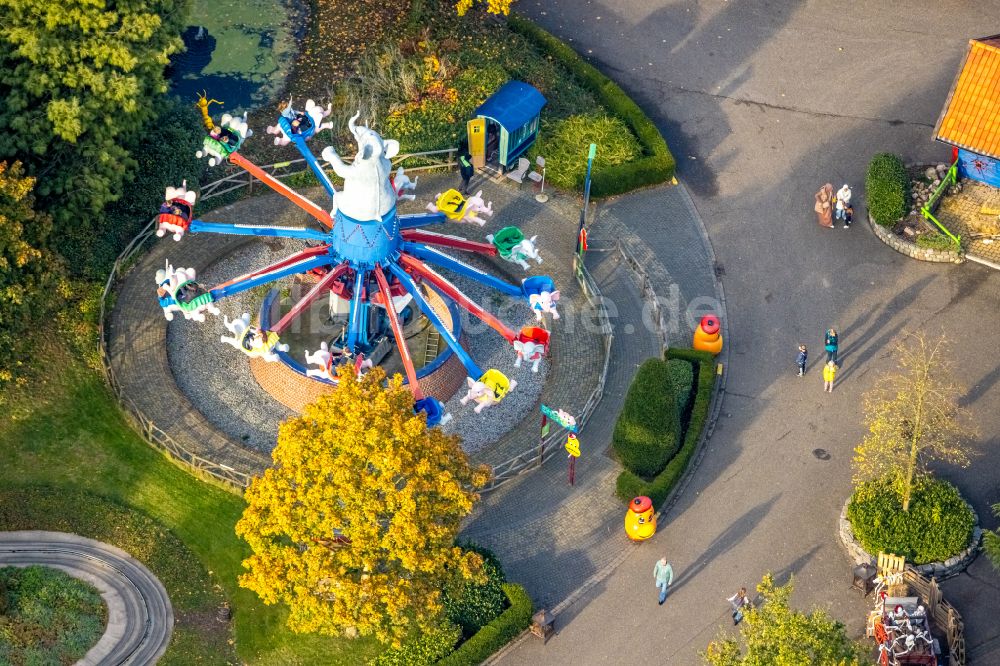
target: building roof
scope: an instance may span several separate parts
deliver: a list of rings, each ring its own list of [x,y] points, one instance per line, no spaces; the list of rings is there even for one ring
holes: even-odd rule
[[[534,87],[526,83],[518,81],[510,81],[505,84],[484,102],[475,112],[475,117],[484,116],[495,120],[508,132],[513,132],[532,120],[546,103],[544,96]]]
[[[1000,34],[995,36],[970,41],[969,48],[962,66],[956,78],[934,131],[935,139],[967,150],[974,153],[1000,159]]]

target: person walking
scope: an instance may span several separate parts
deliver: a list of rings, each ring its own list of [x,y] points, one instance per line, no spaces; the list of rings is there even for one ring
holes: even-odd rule
[[[838,359],[839,337],[835,329],[831,328],[826,333],[824,343],[824,347],[827,354],[827,361],[837,363]]]
[[[654,568],[654,577],[655,583],[659,591],[658,604],[662,605],[666,599],[669,585],[672,583],[673,575],[673,571],[671,566],[667,561],[666,557],[662,557],[656,564]]]
[[[458,158],[462,182],[461,191],[462,195],[468,195],[469,191],[470,181],[474,174],[474,169],[471,156],[467,148],[463,148],[460,153]]]
[[[814,209],[817,215],[820,226],[827,228],[834,228],[832,207],[833,189],[832,184],[828,183],[822,186],[815,196],[815,204]]]
[[[798,376],[803,376],[804,374],[807,362],[808,354],[806,345],[800,344],[798,348],[797,364],[798,366]]]
[[[832,392],[833,388],[833,385],[837,369],[835,362],[831,360],[827,362],[823,369],[824,389],[825,392]]]
[[[847,211],[850,206],[852,194],[850,187],[845,183],[837,192],[834,199],[835,205],[835,219],[840,220],[844,222],[844,229],[848,228],[850,223],[847,220]]]
[[[734,622],[734,626],[739,624],[743,618],[743,610],[747,608],[752,608],[752,603],[749,598],[745,587],[741,587],[737,593],[727,599],[730,603],[732,607],[732,617]]]
[[[844,228],[848,228],[852,225],[854,212],[853,206],[848,206],[845,210],[844,224]]]

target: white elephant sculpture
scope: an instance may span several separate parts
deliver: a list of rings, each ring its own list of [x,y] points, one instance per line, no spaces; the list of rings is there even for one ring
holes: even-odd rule
[[[485,225],[486,221],[478,216],[479,212],[491,218],[493,214],[492,201],[487,204],[482,197],[482,189],[474,195],[470,197],[466,200],[466,209],[464,219],[475,222],[481,226]]]
[[[535,244],[537,238],[537,234],[529,239],[525,238],[517,244],[512,247],[509,260],[520,265],[524,270],[528,270],[529,266],[527,260],[532,259],[538,264],[544,263]]]
[[[313,365],[318,366],[315,368],[309,368],[306,373],[308,377],[317,377],[333,381],[335,380],[332,370],[332,355],[326,342],[321,342],[320,349],[312,353],[305,351],[305,360],[307,365]]]
[[[360,112],[350,118],[349,127],[357,142],[358,150],[351,165],[344,163],[334,148],[329,146],[322,151],[322,158],[330,163],[337,175],[344,179],[344,187],[334,198],[334,206],[344,215],[358,221],[380,220],[395,207],[398,195],[390,180],[392,167],[390,159],[399,153],[399,141],[383,139],[377,132],[367,127],[355,124]]]
[[[211,294],[203,290],[196,282],[196,272],[194,268],[180,268],[175,270],[168,260],[165,265],[165,269],[158,270],[155,275],[155,279],[157,286],[157,296],[166,320],[172,321],[174,312],[181,312],[186,319],[204,322],[206,311],[214,315],[220,314],[220,310],[214,303]]]
[[[474,410],[477,414],[487,407],[501,402],[496,396],[493,389],[485,383],[475,380],[471,377],[467,377],[467,393],[460,400],[461,405],[466,405],[470,400],[476,403]],[[518,385],[516,381],[510,380],[508,391],[512,390]]]
[[[392,185],[396,192],[398,201],[408,200],[411,201],[415,200],[416,194],[403,194],[408,190],[414,193],[419,175],[412,180],[405,174],[403,166],[399,166],[395,174],[392,179]]]
[[[293,108],[292,98],[290,98],[287,106],[283,109],[281,114],[288,122],[292,132],[303,135],[307,139],[319,131],[333,128],[333,122],[324,123],[323,119],[330,115],[332,111],[332,103],[324,108],[311,99],[307,100],[303,111],[298,111]],[[275,135],[274,144],[283,146],[291,143],[291,138],[279,124],[265,128],[267,133]],[[306,123],[305,127],[301,126]]]
[[[250,314],[245,312],[242,316],[231,321],[225,316],[224,325],[232,333],[232,337],[221,336],[219,340],[232,346],[252,358],[261,358],[265,361],[272,362],[279,360],[278,351],[286,353],[289,349],[289,345],[280,343],[278,334],[270,331],[264,331],[250,324]]]
[[[561,293],[557,290],[551,292],[547,291],[543,291],[537,294],[531,294],[529,297],[529,303],[531,308],[535,313],[537,320],[541,321],[545,313],[551,314],[554,319],[559,319],[559,314],[556,308]]]
[[[171,231],[174,241],[180,241],[190,225],[193,214],[193,210],[197,197],[197,193],[186,189],[186,180],[184,180],[181,187],[177,188],[168,186],[165,191],[164,203],[161,205],[158,218],[156,235],[161,238]]]
[[[532,363],[532,372],[537,373],[542,358],[545,350],[545,346],[530,340],[523,341],[515,339],[512,343],[517,355],[514,365],[516,367],[520,367],[523,360]]]

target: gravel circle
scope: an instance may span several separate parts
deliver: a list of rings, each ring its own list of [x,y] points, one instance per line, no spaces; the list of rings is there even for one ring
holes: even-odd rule
[[[218,303],[221,313],[216,319],[209,315],[203,323],[188,321],[178,315],[168,324],[167,337],[168,360],[178,385],[210,423],[247,447],[269,454],[275,447],[279,423],[296,414],[277,401],[258,385],[250,370],[248,356],[219,340],[221,335],[228,335],[221,317],[236,318],[249,311],[255,321],[263,295],[255,289],[224,299]],[[442,429],[461,436],[463,449],[471,454],[496,441],[530,414],[541,394],[548,371],[548,360],[544,358],[537,373],[531,373],[530,364],[514,367],[516,356],[511,347],[499,334],[462,309],[462,324],[470,355],[482,369],[496,368],[518,384],[501,402],[475,415],[472,404],[462,405],[459,400],[466,393],[462,389],[446,403],[446,409],[454,418]],[[197,278],[200,283],[208,285],[223,282],[254,268],[271,264],[301,248],[301,242],[285,239],[270,239],[265,242],[251,242],[199,272]],[[525,301],[506,297],[474,281],[443,271],[444,275],[468,296],[516,331],[523,325],[535,325],[535,318]],[[494,274],[496,270],[488,260],[462,255],[462,260]],[[291,285],[293,277],[269,285],[278,287]]]

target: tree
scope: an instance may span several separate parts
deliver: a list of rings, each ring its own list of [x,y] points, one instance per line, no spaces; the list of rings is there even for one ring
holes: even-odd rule
[[[510,9],[515,0],[457,0],[455,7],[458,15],[463,16],[472,8],[474,4],[485,4],[487,13],[506,16],[510,14]]]
[[[413,399],[397,374],[384,388],[385,373],[377,367],[358,380],[351,369],[340,372],[338,389],[305,408],[303,414],[282,424],[273,456],[274,466],[253,481],[246,493],[247,507],[235,531],[249,543],[254,554],[242,563],[247,570],[239,584],[257,593],[266,604],[286,603],[290,610],[288,625],[293,631],[337,635],[356,631],[397,645],[414,628],[431,631],[442,617],[442,590],[458,577],[483,582],[482,557],[454,545],[461,520],[471,512],[479,488],[489,479],[488,467],[471,468],[457,438],[427,427],[425,417],[413,413]]]
[[[1000,570],[1000,528],[995,531],[985,530],[983,537],[983,548],[994,567]],[[1000,519],[1000,503],[992,505],[993,514]]]
[[[793,590],[793,581],[783,586],[775,586],[773,576],[768,572],[756,589],[766,599],[762,605],[746,612],[739,630],[747,649],[744,655],[738,642],[722,635],[711,642],[703,656],[708,664],[716,666],[856,666],[869,663],[864,656],[865,650],[847,638],[843,624],[833,619],[824,611],[818,609],[807,615],[789,607],[789,599]]]
[[[35,212],[32,191],[34,180],[24,176],[20,163],[16,162],[9,166],[6,162],[0,162],[0,384],[15,377],[18,360],[25,357],[26,336],[39,322],[53,311],[58,299],[54,291],[65,287],[60,282],[61,266],[52,253],[45,249],[45,243],[52,226],[51,218]]]
[[[908,511],[912,490],[918,477],[927,473],[927,464],[932,460],[940,460],[962,466],[968,466],[969,456],[966,440],[974,435],[974,431],[963,423],[969,414],[959,405],[958,398],[966,392],[951,381],[947,341],[944,336],[931,343],[923,333],[907,334],[895,348],[899,369],[897,373],[886,376],[874,390],[865,396],[865,421],[869,431],[862,443],[856,447],[854,460],[855,484],[872,478],[889,477],[902,498],[903,510]]]
[[[94,228],[105,205],[121,196],[121,185],[136,166],[128,150],[136,143],[141,151],[140,133],[155,114],[154,98],[166,90],[164,71],[169,55],[183,48],[179,35],[185,23],[189,0],[92,0],[88,2],[53,3],[48,0],[0,0],[0,100],[0,159],[20,159],[37,181],[37,193],[43,208],[51,212],[61,229],[60,239],[85,238]]]

